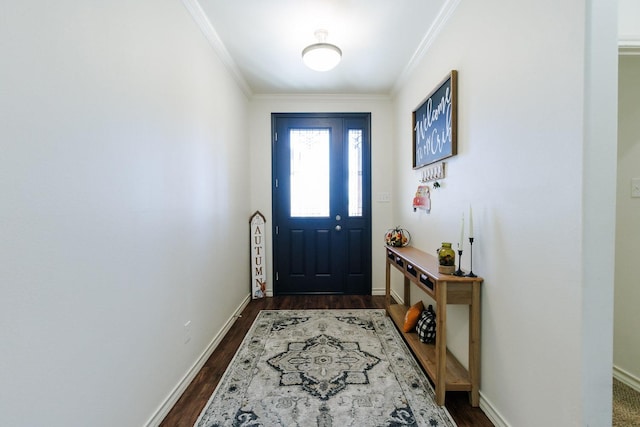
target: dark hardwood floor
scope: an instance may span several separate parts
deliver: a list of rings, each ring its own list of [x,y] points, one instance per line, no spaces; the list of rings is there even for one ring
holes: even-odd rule
[[[281,296],[251,301],[231,329],[223,339],[192,382],[161,424],[162,427],[192,427],[214,390],[244,337],[260,310],[293,309],[348,309],[371,308],[384,308],[384,296],[350,296],[325,295],[321,296]],[[459,426],[488,427],[494,426],[481,410],[470,406],[467,392],[447,392],[445,405]]]

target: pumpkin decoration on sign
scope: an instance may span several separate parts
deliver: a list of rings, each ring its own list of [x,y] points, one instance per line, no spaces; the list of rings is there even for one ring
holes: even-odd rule
[[[407,246],[410,242],[411,236],[407,230],[403,229],[399,226],[395,228],[387,230],[385,234],[385,241],[386,245],[394,247],[402,247]]]

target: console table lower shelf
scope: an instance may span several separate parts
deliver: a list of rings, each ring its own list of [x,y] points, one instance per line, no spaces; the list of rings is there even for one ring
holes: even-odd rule
[[[420,341],[416,332],[412,332],[406,333],[402,331],[402,327],[407,307],[400,304],[391,304],[388,309],[389,315],[397,326],[400,332],[404,337],[406,342],[413,352],[416,358],[432,380],[436,377],[437,373],[436,366],[436,349],[435,344],[425,344]],[[468,372],[447,348],[446,366],[445,391],[472,391],[472,384]],[[438,404],[442,405],[444,402]]]

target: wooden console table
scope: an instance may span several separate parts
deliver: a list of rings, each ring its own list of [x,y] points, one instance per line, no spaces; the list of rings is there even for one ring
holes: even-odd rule
[[[446,391],[469,391],[471,406],[479,407],[480,353],[480,286],[483,281],[480,277],[471,278],[438,273],[438,261],[436,257],[412,247],[386,247],[386,311],[400,330],[410,348],[435,385],[436,401],[438,405],[444,405]],[[436,301],[436,344],[425,344],[419,341],[416,331],[406,333],[402,332],[405,314],[410,306],[410,286],[411,282]],[[468,370],[446,349],[446,304],[465,304],[469,306],[469,341]],[[391,304],[390,287],[391,265],[402,272],[404,276],[404,304]]]

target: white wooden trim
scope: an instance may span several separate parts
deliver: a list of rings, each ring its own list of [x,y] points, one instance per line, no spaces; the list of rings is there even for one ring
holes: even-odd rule
[[[619,367],[614,365],[613,370],[613,377],[626,385],[639,392],[640,392],[640,378],[623,369]]]
[[[382,288],[373,288],[372,291],[372,295],[377,296],[382,296],[386,295],[386,292],[384,287]],[[394,296],[395,298],[395,295]]]
[[[508,427],[510,426],[504,418],[490,401],[486,397],[480,390],[480,408],[494,425],[496,427]]]
[[[185,7],[189,12],[209,42],[213,49],[232,75],[247,98],[252,96],[252,91],[239,69],[235,61],[231,56],[208,18],[197,0],[182,0]]]
[[[392,288],[390,291],[391,296],[395,299],[395,301],[401,304],[403,304],[405,303],[402,297]],[[386,294],[386,290],[384,294],[385,296]]]
[[[406,78],[423,58],[446,24],[461,1],[462,0],[447,0],[439,12],[438,15],[434,21],[406,66],[396,81],[397,82],[392,91],[394,94],[406,80]]]
[[[640,36],[621,36],[618,41],[618,49],[619,55],[640,55]]]
[[[162,421],[170,411],[211,355],[226,334],[231,328],[244,309],[252,299],[249,293],[221,329],[214,337],[202,354],[198,358],[184,376],[174,388],[145,424],[145,427],[154,427],[159,426]]]

